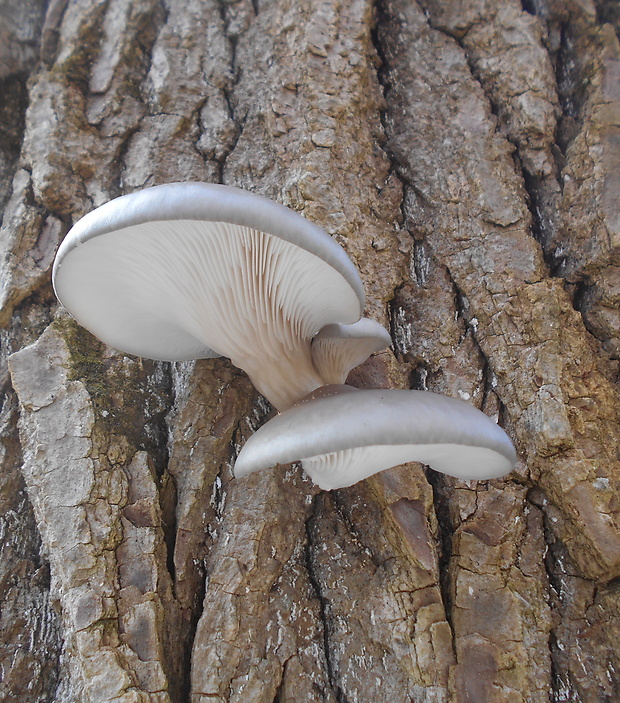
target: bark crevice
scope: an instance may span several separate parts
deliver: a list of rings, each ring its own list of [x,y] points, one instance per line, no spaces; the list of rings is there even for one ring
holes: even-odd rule
[[[332,626],[329,611],[330,604],[324,595],[320,577],[315,567],[315,560],[314,551],[320,547],[320,542],[315,537],[315,530],[314,523],[323,513],[319,505],[325,501],[324,495],[319,493],[313,497],[310,513],[306,522],[306,543],[304,552],[306,569],[309,581],[314,595],[318,601],[323,640],[322,642],[326,665],[328,680],[338,703],[347,703],[347,699],[337,679],[337,673],[334,663],[331,648],[331,641],[330,632]]]

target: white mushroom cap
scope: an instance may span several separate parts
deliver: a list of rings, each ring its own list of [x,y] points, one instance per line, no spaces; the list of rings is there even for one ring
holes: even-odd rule
[[[301,460],[303,468],[317,485],[327,490],[349,486],[382,470],[407,462],[418,461],[444,473],[464,479],[487,479],[503,476],[513,468],[516,462],[516,453],[508,436],[494,421],[473,406],[463,401],[425,391],[392,390],[360,390],[345,386],[332,386],[316,392],[266,423],[247,441],[239,454],[234,469],[235,476],[240,477],[261,469]]]
[[[108,345],[139,356],[170,361],[224,355],[248,373],[256,387],[278,408],[282,409],[322,384],[311,360],[310,339],[329,322],[350,323],[359,319],[365,303],[360,275],[341,247],[324,231],[288,208],[261,196],[228,186],[194,183],[176,183],[149,188],[108,202],[85,216],[70,231],[58,251],[53,270],[53,283],[58,298],[79,322]]]
[[[343,384],[351,370],[363,362],[373,353],[383,350],[391,344],[391,337],[385,328],[373,319],[363,318],[357,322],[349,325],[331,324],[326,325],[316,336],[312,341],[312,358],[315,366],[325,384]]]

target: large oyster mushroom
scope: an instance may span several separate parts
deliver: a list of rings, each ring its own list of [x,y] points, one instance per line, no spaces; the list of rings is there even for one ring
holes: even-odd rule
[[[53,265],[53,284],[58,298],[76,320],[110,346],[135,355],[169,361],[224,356],[248,373],[255,386],[278,409],[282,410],[326,382],[313,363],[310,340],[329,323],[353,323],[360,318],[365,301],[360,275],[341,247],[320,228],[284,206],[256,194],[223,185],[192,183],[175,183],[150,188],[112,200],[79,220],[64,239]]]

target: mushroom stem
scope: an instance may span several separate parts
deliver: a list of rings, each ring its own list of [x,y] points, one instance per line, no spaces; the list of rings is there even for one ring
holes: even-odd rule
[[[274,407],[280,412],[285,410],[324,384],[312,363],[309,343],[305,340],[294,350],[282,350],[276,358],[264,358],[259,353],[239,361],[231,357],[232,362],[246,372],[256,389],[271,402]]]

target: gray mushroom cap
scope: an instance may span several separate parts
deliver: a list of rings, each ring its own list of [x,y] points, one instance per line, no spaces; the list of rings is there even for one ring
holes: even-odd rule
[[[360,275],[341,247],[327,233],[290,209],[256,194],[223,185],[192,183],[176,183],[153,187],[115,199],[86,215],[72,228],[59,249],[53,268],[53,284],[58,298],[78,321],[111,347],[143,357],[173,361],[224,355],[249,374],[256,387],[277,407],[282,409],[323,383],[311,361],[310,340],[328,323],[351,323],[359,319],[365,303]]]
[[[385,328],[373,319],[363,318],[355,323],[349,325],[335,324],[328,324],[312,339],[312,356],[314,364],[325,384],[344,384],[349,372],[358,365],[365,361],[372,353],[381,351],[391,345],[391,337]]]
[[[419,461],[441,472],[464,479],[488,479],[503,476],[513,468],[516,462],[516,453],[508,436],[494,421],[473,406],[463,401],[425,391],[393,390],[360,390],[345,386],[332,386],[311,395],[268,422],[249,438],[239,454],[234,469],[235,476],[240,477],[261,469],[301,460],[303,468],[317,485],[327,490],[349,486],[381,470],[412,461]]]

